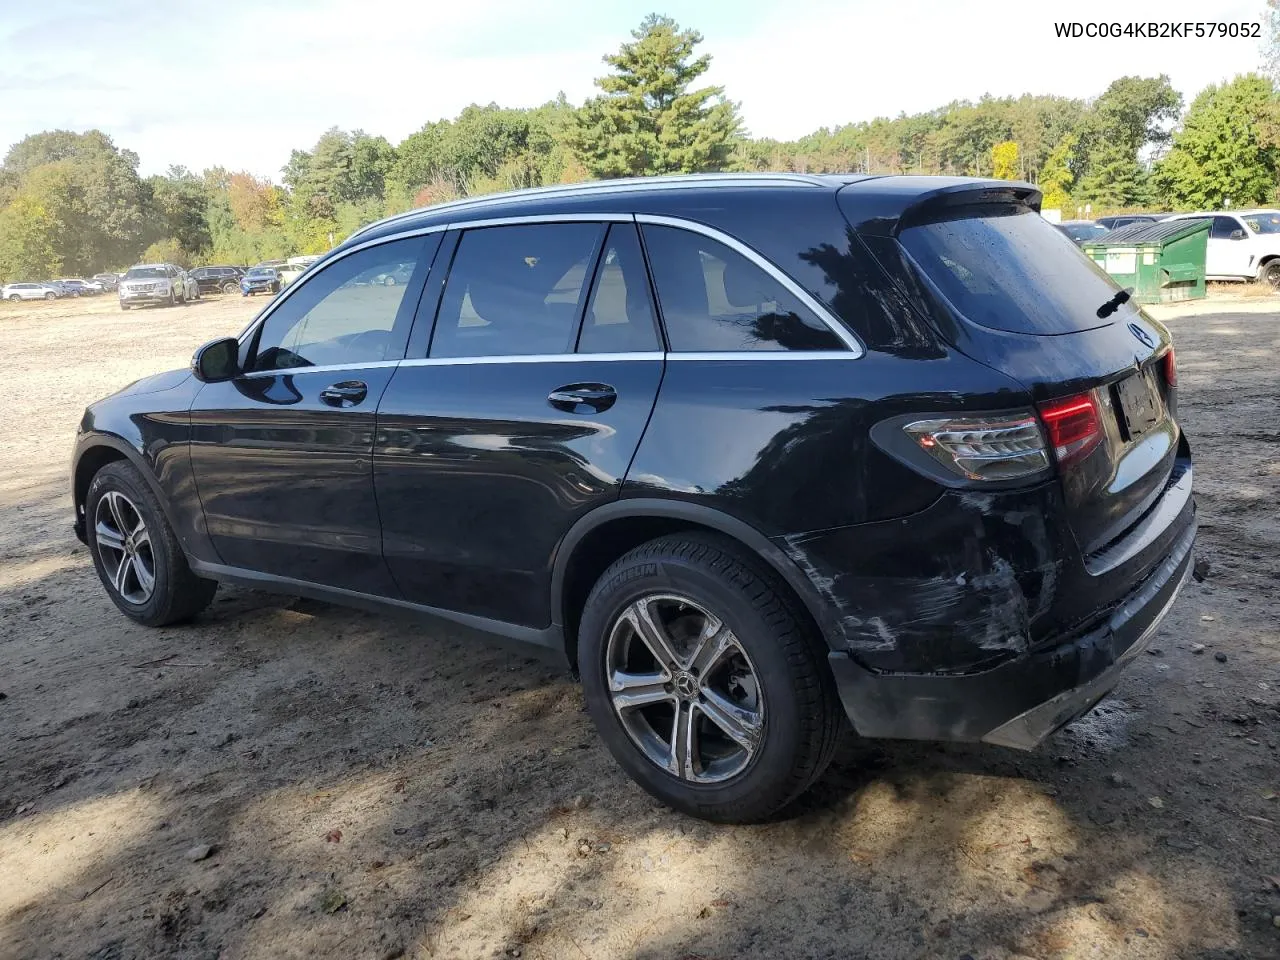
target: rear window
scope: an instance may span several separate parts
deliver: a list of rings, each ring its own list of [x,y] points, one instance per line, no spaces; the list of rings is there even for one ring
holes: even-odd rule
[[[967,207],[964,215],[910,227],[900,232],[900,244],[957,311],[972,322],[988,328],[1015,333],[1046,335],[1071,333],[1109,325],[1116,318],[1099,319],[1097,309],[1114,296],[1119,287],[1065,236],[1036,212],[1020,207]]]

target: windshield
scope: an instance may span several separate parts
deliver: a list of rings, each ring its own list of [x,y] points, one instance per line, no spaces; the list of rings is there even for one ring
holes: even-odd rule
[[[1241,216],[1245,223],[1253,232],[1261,234],[1271,234],[1280,233],[1280,212],[1267,212],[1246,214]]]
[[[1110,324],[1115,317],[1101,320],[1095,312],[1120,289],[1091,259],[1084,257],[1071,241],[1036,213],[1024,207],[973,207],[959,209],[956,217],[907,228],[899,236],[901,244],[957,311],[970,321],[989,328],[1016,333],[1045,335],[1077,332]]]
[[[140,279],[154,279],[167,277],[167,272],[161,267],[133,267],[125,275],[125,280]]]
[[[268,268],[251,268],[246,274],[246,276],[255,278],[266,277],[271,277],[275,275],[275,270]]]

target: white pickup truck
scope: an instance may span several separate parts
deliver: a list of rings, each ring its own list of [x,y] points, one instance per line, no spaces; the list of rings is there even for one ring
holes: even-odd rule
[[[1280,289],[1280,210],[1260,209],[1224,212],[1183,213],[1166,219],[1209,219],[1212,223],[1207,246],[1206,275],[1207,280],[1251,281],[1256,280]]]

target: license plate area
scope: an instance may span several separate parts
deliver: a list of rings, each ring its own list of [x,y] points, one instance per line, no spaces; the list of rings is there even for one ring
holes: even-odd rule
[[[1120,415],[1118,419],[1122,430],[1126,435],[1126,440],[1134,440],[1143,436],[1161,421],[1163,414],[1163,403],[1148,371],[1138,371],[1121,381],[1115,386],[1116,400]]]

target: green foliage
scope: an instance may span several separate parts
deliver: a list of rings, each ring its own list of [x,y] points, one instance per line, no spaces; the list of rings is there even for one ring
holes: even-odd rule
[[[1018,161],[1019,151],[1017,142],[1010,140],[997,143],[992,149],[992,159],[993,177],[998,179],[1011,180],[1018,179]]]
[[[1167,75],[1152,78],[1124,77],[1114,81],[1094,103],[1079,128],[1079,153],[1075,168],[1079,181],[1076,200],[1107,208],[1141,205],[1152,201],[1146,173],[1139,160],[1139,152],[1148,145],[1161,146],[1170,140],[1169,128],[1177,118],[1182,106],[1182,96],[1172,89]]]
[[[1159,163],[1153,181],[1163,201],[1176,209],[1219,209],[1229,201],[1235,208],[1270,202],[1275,198],[1280,151],[1277,146],[1276,131],[1280,114],[1280,99],[1270,79],[1249,73],[1221,86],[1211,85],[1195,98],[1167,156]]]
[[[1120,143],[1104,143],[1095,149],[1087,174],[1081,178],[1076,200],[1092,204],[1096,213],[1106,209],[1136,208],[1149,205],[1153,199],[1147,174],[1134,154]]]
[[[693,59],[693,50],[704,38],[696,30],[681,30],[674,20],[654,14],[646,18],[632,34],[635,42],[623,44],[618,53],[603,58],[616,71],[595,81],[604,93],[586,102],[580,112],[573,142],[588,170],[600,177],[722,170],[728,163],[740,131],[737,105],[725,99],[723,87],[709,86],[691,90],[690,85],[709,69],[711,58],[705,54]]]
[[[58,240],[57,224],[38,199],[29,195],[19,195],[0,214],[0,278],[8,282],[15,282],[47,279],[62,273],[63,260],[56,245]]]
[[[197,257],[208,250],[212,243],[207,216],[209,192],[203,180],[182,167],[171,167],[165,176],[151,176],[145,183],[151,194],[148,223],[150,235],[173,239],[182,251],[184,257]]]
[[[172,263],[187,268],[192,264],[187,251],[177,238],[169,237],[151,243],[143,252],[139,258],[139,262],[146,263]]]
[[[1070,189],[1074,181],[1074,174],[1070,166],[1073,153],[1078,139],[1075,134],[1068,134],[1055,146],[1046,159],[1040,171],[1039,183],[1043,193],[1042,209],[1070,210],[1073,206]]]

